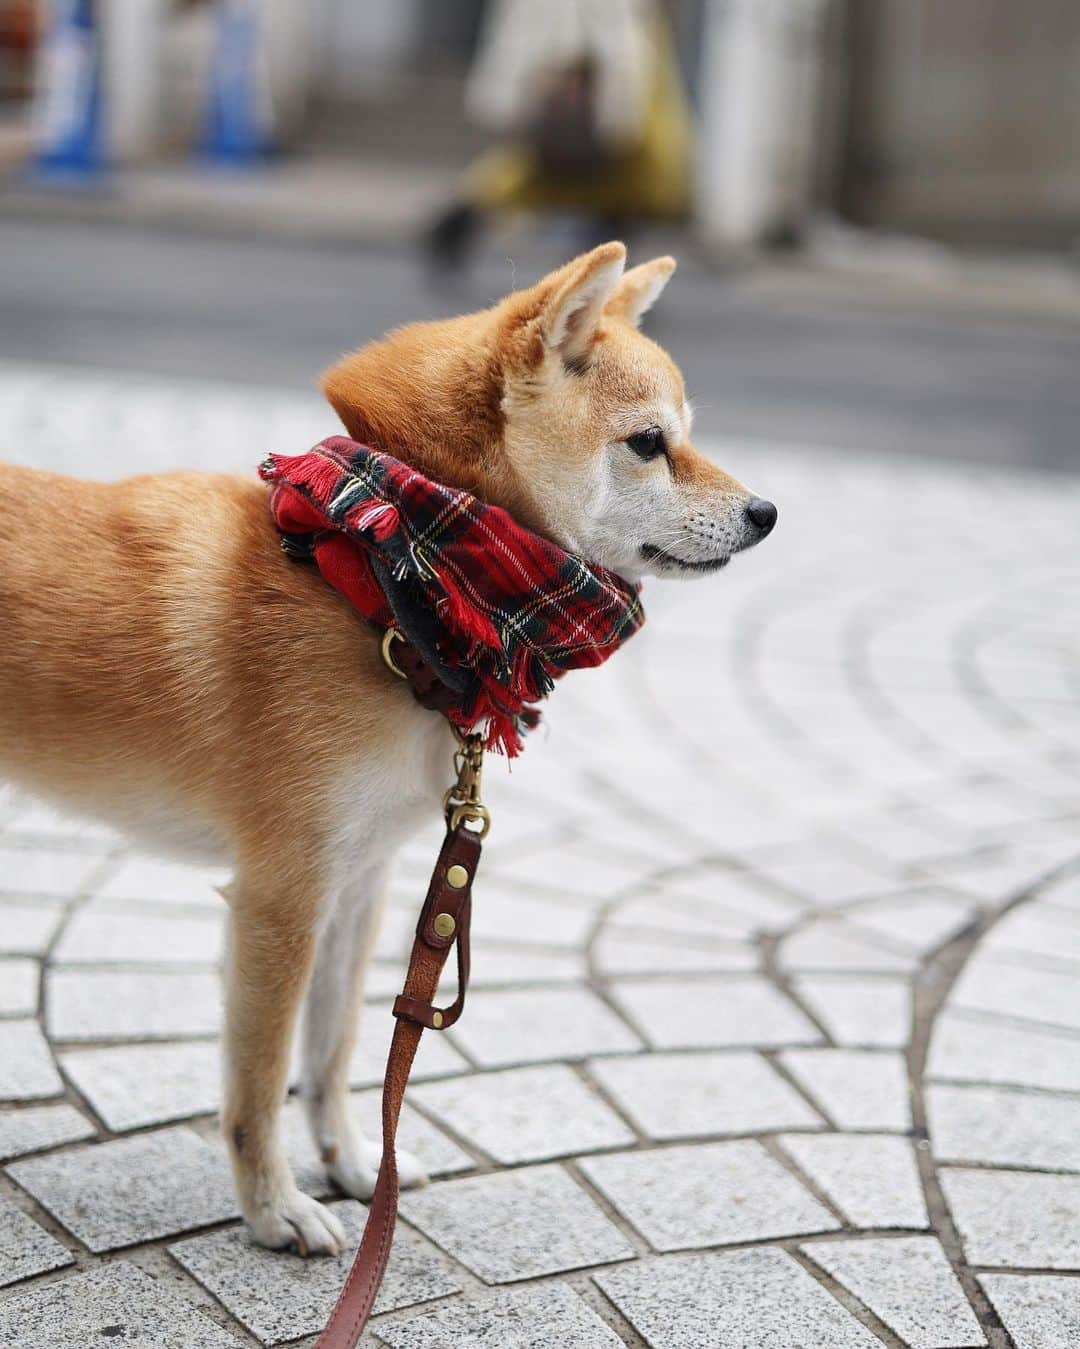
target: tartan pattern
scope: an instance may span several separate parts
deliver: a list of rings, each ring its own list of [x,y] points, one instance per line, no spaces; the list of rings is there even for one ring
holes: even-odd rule
[[[520,731],[539,719],[534,705],[567,669],[601,664],[643,624],[644,616],[636,588],[602,567],[592,566],[515,522],[506,511],[431,479],[401,461],[342,436],[335,435],[301,456],[270,455],[259,468],[261,477],[272,484],[270,506],[285,549],[293,557],[312,557],[326,580],[379,629],[397,625],[460,696],[449,716],[464,731],[486,722],[488,744],[512,755],[521,749]]]

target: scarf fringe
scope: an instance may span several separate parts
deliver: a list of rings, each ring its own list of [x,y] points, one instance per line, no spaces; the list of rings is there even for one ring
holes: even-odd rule
[[[303,493],[317,503],[330,498],[344,475],[342,469],[332,461],[318,455],[307,455],[295,457],[272,454],[266,457],[259,469],[260,475],[265,481],[275,481],[287,473],[287,481],[297,489],[308,489]]]
[[[393,624],[401,604],[426,607],[438,623],[437,650],[450,667],[469,673],[468,688],[449,716],[463,732],[481,728],[485,746],[514,758],[523,751],[523,736],[541,717],[534,704],[545,698],[566,668],[601,664],[643,621],[636,588],[600,567],[592,567],[518,525],[506,512],[437,482],[389,456],[338,435],[300,456],[270,454],[259,466],[260,477],[273,484],[269,505],[282,534],[308,540],[324,578],[381,630]],[[566,577],[572,566],[576,582],[568,599]]]

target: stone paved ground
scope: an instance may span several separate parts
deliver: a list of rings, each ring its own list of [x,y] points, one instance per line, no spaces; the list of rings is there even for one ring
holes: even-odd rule
[[[717,446],[724,462],[781,505],[777,536],[714,581],[647,587],[650,624],[608,668],[568,679],[513,777],[493,763],[487,788],[496,819],[476,904],[476,991],[460,1028],[425,1040],[402,1141],[426,1159],[435,1181],[410,1196],[370,1343],[401,1349],[647,1346],[653,1349],[1073,1349],[1080,1337],[1080,492],[1075,482],[771,447]],[[227,1349],[309,1341],[329,1308],[346,1262],[308,1262],[251,1248],[239,1225],[217,1134],[220,912],[212,875],[135,856],[112,835],[9,793],[0,807],[0,1346],[70,1349],[116,1341],[140,1349]],[[315,403],[290,395],[259,396],[264,442],[250,444],[250,397],[201,386],[9,368],[0,371],[0,425],[15,427],[6,454],[77,471],[93,449],[111,470],[199,460],[243,467],[265,449],[298,449],[333,427]],[[403,856],[354,1071],[357,1110],[373,1122],[391,996],[437,828]],[[293,1103],[285,1113],[288,1144],[307,1187],[325,1192]],[[345,1226],[359,1233],[363,1207],[339,1200]]]

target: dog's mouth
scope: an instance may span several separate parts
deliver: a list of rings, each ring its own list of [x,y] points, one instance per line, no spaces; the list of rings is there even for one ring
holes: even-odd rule
[[[697,573],[709,573],[723,568],[730,560],[730,555],[701,561],[692,561],[680,558],[654,545],[645,544],[640,547],[640,555],[645,561]]]

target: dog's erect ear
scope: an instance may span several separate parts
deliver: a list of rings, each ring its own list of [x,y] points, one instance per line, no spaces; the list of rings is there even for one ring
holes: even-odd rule
[[[653,305],[666,286],[676,268],[676,260],[669,256],[663,256],[635,267],[623,275],[606,305],[606,312],[636,326]]]
[[[539,283],[542,299],[539,317],[540,328],[546,347],[560,353],[564,361],[572,365],[586,358],[602,314],[622,275],[626,256],[625,245],[611,241],[574,260]]]

